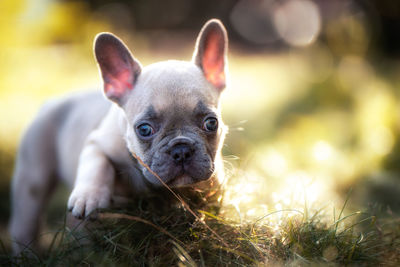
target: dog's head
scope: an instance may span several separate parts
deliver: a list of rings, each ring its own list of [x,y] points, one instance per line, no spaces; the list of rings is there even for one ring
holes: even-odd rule
[[[97,36],[95,42],[95,55],[103,78],[105,95],[122,108],[126,117],[127,125],[125,136],[128,149],[134,153],[169,185],[174,186],[184,186],[204,181],[216,175],[217,169],[221,166],[220,152],[225,132],[225,127],[221,119],[219,103],[220,94],[226,85],[226,68],[227,36],[225,28],[220,21],[213,19],[206,23],[198,36],[192,62],[176,61],[166,61],[153,64],[143,68],[120,39],[109,33],[102,33]],[[160,181],[143,166],[143,172],[146,179],[155,186],[161,185]]]

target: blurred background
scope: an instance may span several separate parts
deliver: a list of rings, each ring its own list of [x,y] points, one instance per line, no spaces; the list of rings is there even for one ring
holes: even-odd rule
[[[93,37],[99,32],[110,31],[121,37],[144,65],[171,58],[190,60],[198,31],[209,18],[219,18],[226,25],[230,40],[229,63],[230,83],[223,96],[223,116],[230,129],[224,148],[228,175],[230,179],[224,201],[227,212],[232,209],[242,218],[254,218],[276,210],[302,208],[341,207],[351,188],[348,210],[374,210],[390,216],[400,213],[400,107],[399,103],[400,69],[400,2],[385,0],[358,1],[354,0],[222,0],[218,1],[206,0],[133,0],[117,1],[95,0],[80,1],[32,0],[2,0],[0,5],[0,237],[5,235],[9,211],[9,187],[15,154],[23,131],[46,100],[72,92],[92,88],[101,89],[101,82],[92,52]],[[61,198],[59,207],[65,207],[65,196]]]

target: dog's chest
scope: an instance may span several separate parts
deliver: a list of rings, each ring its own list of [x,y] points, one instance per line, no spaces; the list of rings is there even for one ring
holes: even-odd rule
[[[129,160],[122,163],[113,163],[115,171],[115,176],[114,195],[119,196],[129,197],[148,192],[150,190],[148,186],[140,168],[137,163],[129,159]]]

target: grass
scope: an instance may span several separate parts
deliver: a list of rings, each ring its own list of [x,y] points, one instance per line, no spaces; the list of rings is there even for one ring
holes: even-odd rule
[[[132,202],[128,209],[104,210],[97,214],[97,220],[86,220],[74,228],[70,228],[64,220],[58,231],[51,233],[52,241],[47,249],[38,254],[28,251],[18,258],[9,256],[4,245],[0,244],[0,265],[41,266],[69,265],[168,266],[255,266],[265,265],[269,266],[342,265],[373,266],[380,265],[397,266],[400,262],[400,233],[399,220],[392,219],[380,220],[373,216],[359,212],[343,216],[344,207],[337,217],[329,221],[319,212],[310,215],[305,211],[299,211],[294,215],[281,210],[264,216],[254,221],[238,223],[218,215],[220,205],[216,202],[198,202],[189,204],[197,212],[199,219],[194,219],[193,215],[180,205],[167,206],[163,197],[155,197],[150,199],[139,199]],[[277,214],[284,215],[279,225],[268,224],[269,219]],[[214,235],[204,224],[215,231]]]

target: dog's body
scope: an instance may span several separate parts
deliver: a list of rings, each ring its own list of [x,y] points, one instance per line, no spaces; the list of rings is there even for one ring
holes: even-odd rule
[[[73,188],[67,205],[76,218],[82,218],[98,208],[109,207],[112,201],[121,196],[133,196],[151,191],[166,184],[172,187],[181,187],[214,184],[223,177],[222,162],[220,152],[226,130],[220,117],[219,96],[225,86],[227,37],[223,26],[218,20],[211,20],[203,28],[198,38],[192,62],[174,61],[159,62],[143,68],[119,39],[108,33],[97,36],[95,44],[95,53],[104,82],[104,92],[110,102],[99,92],[80,93],[60,100],[54,100],[45,105],[23,139],[18,155],[12,188],[12,215],[10,225],[11,235],[15,242],[14,253],[18,253],[36,239],[41,214],[57,180],[63,180]],[[158,177],[152,174],[146,167],[136,161],[132,156],[139,157]]]

